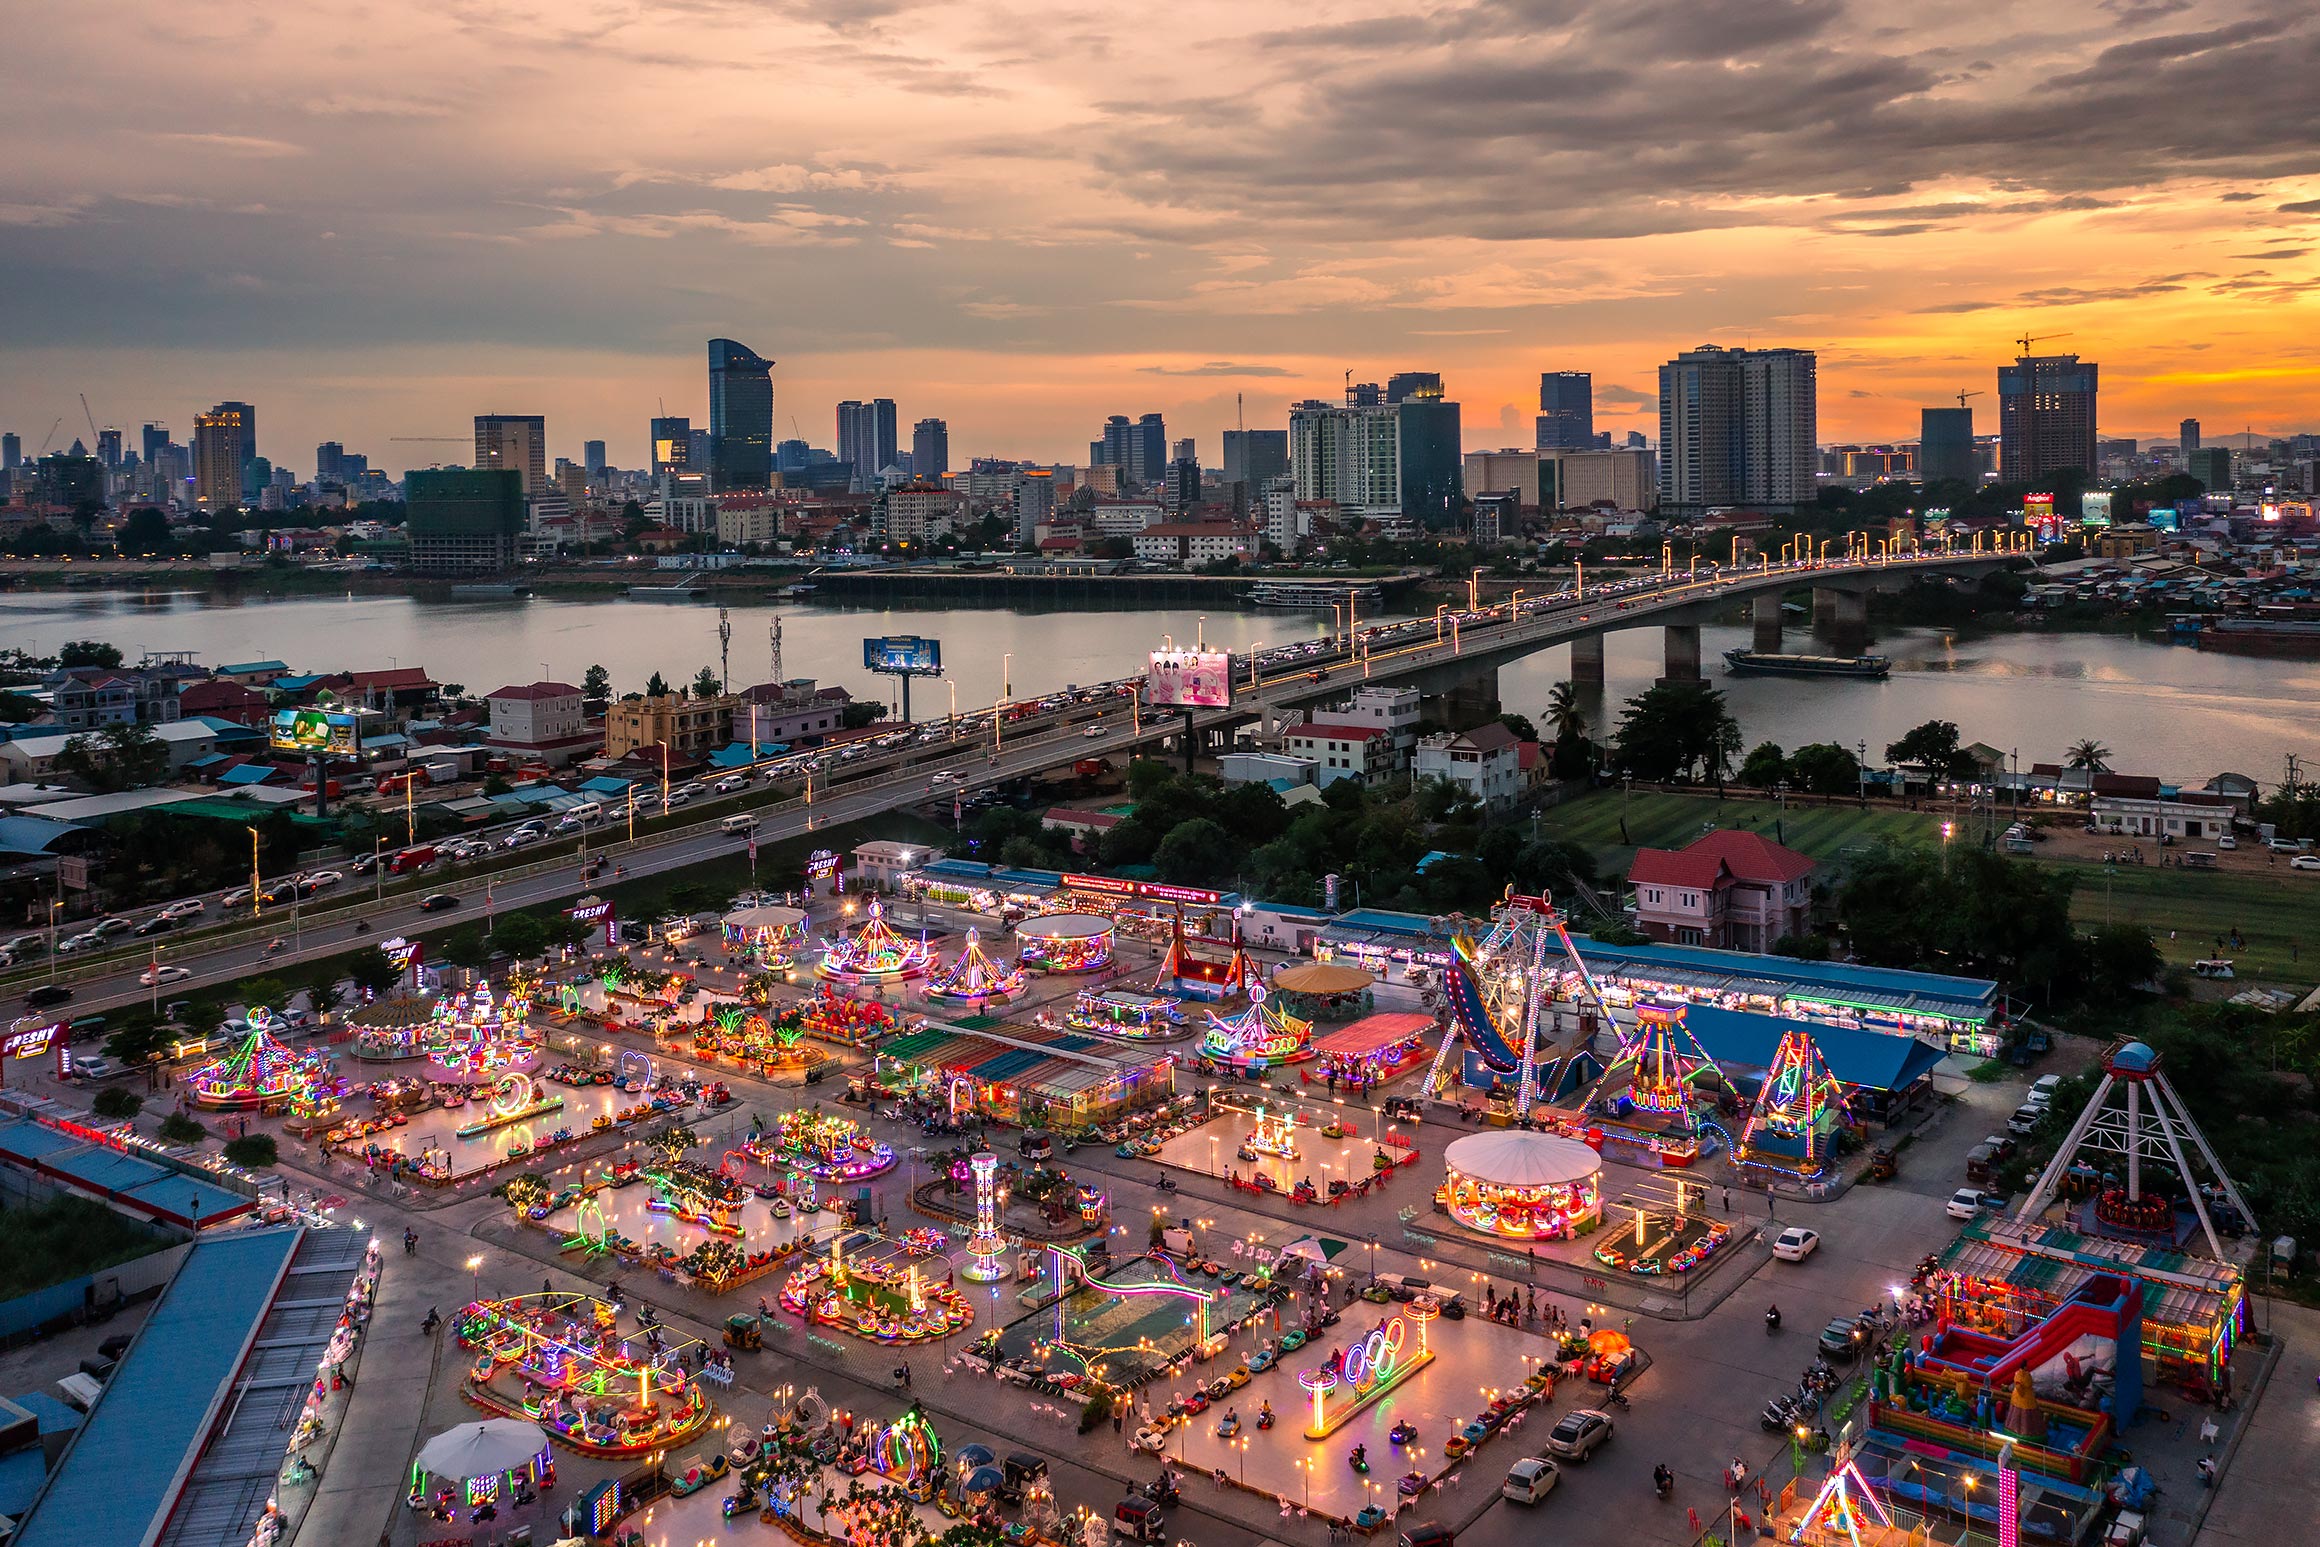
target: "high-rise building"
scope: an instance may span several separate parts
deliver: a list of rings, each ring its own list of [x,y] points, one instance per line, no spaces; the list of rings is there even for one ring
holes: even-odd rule
[[[433,573],[491,571],[505,568],[515,563],[517,538],[526,527],[526,501],[523,474],[515,467],[462,470],[415,470],[406,475],[406,530],[414,570]]]
[[[931,482],[939,481],[951,471],[947,423],[943,418],[929,417],[918,421],[914,424],[911,457],[911,471],[916,479]]]
[[[2179,429],[2180,452],[2185,457],[2201,448],[2201,421],[2196,418],[2185,418],[2180,422]]]
[[[892,399],[881,398],[867,401],[849,400],[839,403],[836,410],[837,459],[852,465],[852,488],[859,493],[877,487],[880,473],[895,462],[899,451],[896,406]]]
[[[1660,506],[1672,514],[1687,514],[1718,506],[1789,510],[1815,499],[1817,468],[1817,359],[1812,351],[1793,349],[1756,350],[1701,346],[1660,367]]]
[[[39,503],[58,510],[77,510],[103,507],[105,500],[105,468],[97,458],[87,455],[81,443],[76,440],[71,451],[50,454],[39,459],[36,467],[35,496]]]
[[[171,441],[166,425],[148,422],[141,427],[140,450],[141,460],[150,465],[154,460],[156,452]]]
[[[99,462],[108,470],[118,469],[123,463],[123,431],[116,427],[107,427],[99,430],[96,454]]]
[[[691,431],[689,418],[682,416],[655,417],[649,422],[650,474],[656,479],[669,472],[686,470],[691,467]]]
[[[1917,466],[1922,483],[1951,482],[1978,483],[1977,462],[1974,443],[1973,412],[1967,405],[1951,408],[1924,407],[1921,411],[1921,430]]]
[[[1594,434],[1591,372],[1577,371],[1541,372],[1538,415],[1536,422],[1536,446],[1538,450],[1577,449],[1590,445]]]
[[[331,441],[321,443],[316,447],[315,462],[315,480],[316,484],[345,484],[343,443]]]
[[[720,338],[708,341],[710,443],[712,483],[716,490],[765,490],[772,485],[773,395],[770,373],[773,363],[733,340]]]
[[[548,455],[545,447],[544,416],[489,414],[474,416],[474,467],[478,469],[510,469],[522,475],[524,493],[530,498],[550,492]]]
[[[1115,414],[1108,417],[1099,438],[1090,444],[1090,465],[1114,467],[1126,473],[1134,459],[1135,425],[1126,415]]]
[[[1285,430],[1255,430],[1234,429],[1223,431],[1222,476],[1227,485],[1246,483],[1253,497],[1288,470],[1288,436]]]
[[[600,477],[607,469],[606,442],[601,439],[584,440],[583,469],[589,477]]]
[[[1147,413],[1138,420],[1130,445],[1130,453],[1126,466],[1130,479],[1148,486],[1157,484],[1165,474],[1167,462],[1167,440],[1164,416],[1159,413]]]
[[[2232,490],[2234,482],[2231,452],[2227,445],[2204,446],[2184,459],[2186,472],[2201,483],[2207,492],[2224,493]]]
[[[1631,430],[1625,433],[1622,445],[1623,449],[1636,450],[1645,450],[1649,448],[1649,439],[1640,431]]]
[[[2036,482],[2073,468],[2090,477],[2098,470],[2095,448],[2099,367],[2074,355],[2024,356],[1998,370],[2001,477],[2008,484]]]
[[[688,431],[688,470],[698,473],[705,480],[709,477],[714,458],[714,439],[709,430],[702,427],[694,427]]]
[[[1330,500],[1350,511],[1372,515],[1401,514],[1400,405],[1382,404],[1375,386],[1354,389],[1343,406],[1312,399],[1292,406],[1288,436],[1290,468],[1296,500]]]
[[[22,461],[22,438],[16,432],[0,434],[0,471],[13,471]],[[148,448],[148,461],[151,456]]]
[[[1384,401],[1390,404],[1398,404],[1407,398],[1417,396],[1442,397],[1445,392],[1440,372],[1403,371],[1390,376],[1385,386]]]
[[[1405,372],[1390,379],[1387,397],[1396,414],[1400,513],[1440,530],[1456,519],[1462,499],[1462,437],[1460,404],[1446,400],[1439,373]]]
[[[1055,507],[1055,479],[1051,470],[1039,468],[1024,468],[1017,473],[1015,487],[1016,522],[1015,541],[1020,548],[1034,544],[1036,527],[1052,517]]]
[[[255,458],[255,407],[246,403],[227,401],[196,417],[193,448],[195,497],[198,505],[214,512],[241,507],[243,502],[245,476]]]

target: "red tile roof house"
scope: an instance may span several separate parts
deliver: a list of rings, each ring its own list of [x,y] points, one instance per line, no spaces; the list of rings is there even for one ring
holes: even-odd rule
[[[1635,896],[1636,929],[1657,941],[1764,953],[1782,936],[1805,932],[1811,911],[1811,880],[1818,866],[1811,858],[1751,832],[1719,830],[1704,835],[1681,850],[1638,849],[1627,878]]]

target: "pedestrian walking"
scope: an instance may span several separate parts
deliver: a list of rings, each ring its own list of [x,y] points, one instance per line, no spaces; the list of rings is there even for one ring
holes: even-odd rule
[[[1721,1198],[1722,1210],[1725,1214],[1729,1215],[1731,1211],[1731,1196],[1729,1188],[1725,1186],[1722,1190]]]

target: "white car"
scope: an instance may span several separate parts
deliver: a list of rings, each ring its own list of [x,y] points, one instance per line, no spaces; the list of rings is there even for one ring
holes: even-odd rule
[[[2300,871],[2320,871],[2320,855],[2308,854],[2299,854],[2289,860],[2289,868]]]
[[[1985,1211],[1995,1210],[2003,1207],[2002,1201],[1977,1189],[1965,1188],[1954,1191],[1945,1204],[1945,1212],[1953,1219],[1972,1220]]]
[[[1519,1459],[1510,1468],[1501,1486],[1501,1496],[1515,1503],[1535,1504],[1552,1492],[1561,1479],[1561,1469],[1545,1457]]]
[[[1083,738],[1089,740],[1102,739],[1108,732],[1099,724],[1091,724],[1083,732]]]
[[[178,920],[199,915],[205,911],[206,903],[200,899],[186,899],[165,906],[160,912],[160,916],[174,920]]]
[[[1817,1249],[1820,1239],[1817,1231],[1802,1227],[1788,1227],[1776,1238],[1771,1249],[1774,1257],[1784,1261],[1801,1263]]]
[[[94,949],[103,945],[106,937],[93,931],[60,938],[54,950],[58,955],[71,954]]]
[[[185,980],[193,975],[190,969],[177,965],[165,965],[157,967],[149,967],[139,978],[140,986],[150,987]]]

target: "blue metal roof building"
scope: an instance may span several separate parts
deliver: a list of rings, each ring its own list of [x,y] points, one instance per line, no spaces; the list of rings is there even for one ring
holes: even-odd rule
[[[1709,1055],[1726,1068],[1769,1069],[1784,1035],[1794,1028],[1810,1034],[1834,1078],[1849,1086],[1880,1092],[1904,1091],[1931,1072],[1946,1054],[1914,1037],[1704,1006],[1691,1006],[1685,1010],[1685,1024]]]

